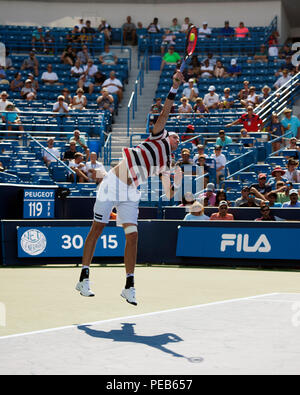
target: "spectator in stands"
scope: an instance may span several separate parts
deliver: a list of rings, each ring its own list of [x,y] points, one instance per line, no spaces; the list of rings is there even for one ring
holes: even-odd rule
[[[93,60],[91,59],[89,59],[87,65],[84,65],[83,67],[84,73],[88,75],[90,78],[94,78],[94,76],[98,70],[98,67],[95,65]]]
[[[97,87],[102,87],[102,85],[107,78],[105,74],[101,71],[98,68],[98,70],[94,75],[94,86]]]
[[[209,182],[209,177],[210,167],[207,163],[206,165],[206,156],[204,155],[200,155],[197,160],[195,165],[203,168],[204,180],[204,188],[206,188]],[[194,160],[193,163],[194,165]]]
[[[104,48],[104,52],[101,53],[99,57],[99,60],[102,65],[116,65],[118,62],[118,58],[110,49],[109,45],[107,44],[105,44]]]
[[[84,171],[85,173],[88,177],[88,181],[91,182],[95,182],[96,184],[100,184],[105,176],[107,174],[103,164],[99,161],[97,161],[97,153],[95,152],[91,152],[90,157],[90,161],[86,162],[85,168]]]
[[[226,201],[230,207],[230,203],[227,199],[227,195],[225,190],[223,189],[219,189],[216,193],[216,198],[215,207],[219,207],[220,202],[222,201]]]
[[[69,43],[76,44],[81,44],[80,29],[78,25],[75,25],[72,30],[71,32],[70,30],[66,37],[66,41]]]
[[[267,193],[267,201],[263,203],[268,203],[266,204],[270,207],[276,207],[281,208],[282,206],[283,205],[277,202],[278,196],[276,192],[275,191],[271,191],[268,195]]]
[[[64,97],[64,101],[66,102],[68,106],[71,106],[73,101],[72,96],[71,98],[70,92],[68,88],[63,88],[63,91],[62,89],[61,93]]]
[[[78,152],[76,146],[76,142],[73,140],[72,140],[69,145],[69,149],[66,150],[63,155],[63,161],[69,161],[74,159],[76,153]]]
[[[184,133],[186,134],[181,137],[181,142],[183,142],[190,139],[195,136],[194,131],[195,128],[194,125],[190,124],[189,125],[188,124]],[[198,142],[198,138],[193,139],[195,140],[189,141],[196,146],[197,146]]]
[[[204,103],[208,110],[214,109],[218,109],[220,103],[219,96],[216,92],[216,90],[215,86],[211,85],[208,89],[208,91],[209,93],[204,96],[203,104]]]
[[[285,44],[282,49],[281,51],[280,49],[279,55],[280,59],[284,59],[288,56],[293,56],[293,52],[288,44]]]
[[[12,104],[13,103],[6,99],[8,99],[8,93],[6,91],[2,91],[0,95],[0,112],[2,113],[6,108],[8,104]]]
[[[209,59],[205,59],[203,65],[201,65],[200,74],[201,74],[201,78],[212,78],[214,75],[214,66],[212,65],[210,65]]]
[[[65,99],[63,95],[59,95],[57,98],[57,102],[54,103],[52,111],[55,113],[58,113],[58,116],[57,121],[59,122],[63,120],[68,114],[69,112],[69,108],[68,104],[64,101]]]
[[[259,96],[259,103],[262,103],[263,102],[270,97],[271,92],[271,88],[267,85],[266,85],[262,88],[261,92],[263,93],[260,95]]]
[[[287,108],[283,111],[285,117],[282,119],[281,123],[284,128],[284,132],[288,132],[287,131],[291,132],[292,136],[298,138],[296,139],[300,139],[300,121],[298,117],[294,115],[292,115],[292,110]]]
[[[99,110],[105,111],[106,110],[113,114],[115,108],[114,105],[114,99],[112,95],[110,95],[106,87],[101,90],[101,97],[100,95],[97,99],[97,102]]]
[[[59,79],[57,73],[53,71],[53,69],[52,64],[48,64],[47,67],[47,71],[43,72],[42,76],[41,77],[42,82],[47,85],[61,85],[61,83],[59,81]]]
[[[166,64],[171,65],[176,65],[177,62],[181,60],[181,59],[180,55],[176,52],[175,51],[175,47],[172,45],[170,45],[168,49],[168,50],[163,57],[161,64],[161,70],[163,70],[163,69]]]
[[[272,177],[268,179],[267,184],[269,185],[274,189],[276,188],[277,182],[279,182],[281,181],[285,183],[287,182],[287,178],[285,177],[284,176],[286,172],[280,167],[282,166],[276,166],[271,173]]]
[[[190,206],[189,211],[189,213],[185,216],[184,221],[205,221],[209,220],[209,217],[204,214],[204,208],[202,204],[200,202],[196,201]]]
[[[155,99],[155,103],[151,106],[150,113],[155,114],[160,114],[162,112],[163,108],[162,99],[159,97]]]
[[[178,34],[176,33],[180,33],[181,28],[179,24],[178,25],[178,20],[177,18],[173,18],[172,20],[172,24],[169,28],[169,30],[173,33]]]
[[[91,25],[91,21],[90,20],[86,20],[86,25],[85,30],[86,28],[86,33],[89,37],[88,41],[92,42],[93,41],[95,37],[96,31]]]
[[[70,45],[69,44],[63,52],[60,59],[63,64],[67,64],[71,66],[74,66],[77,57],[76,52],[76,50]]]
[[[251,86],[249,89],[249,95],[248,95],[246,100],[241,100],[241,104],[245,107],[252,106],[254,109],[259,103],[259,97],[256,93],[256,89],[255,86]]]
[[[84,157],[82,153],[78,152],[76,152],[74,156],[74,159],[69,162],[69,166],[76,174],[76,181],[79,183],[88,182],[89,180],[88,176],[85,174],[85,170]],[[74,176],[73,174],[69,174],[69,180],[74,183]]]
[[[194,77],[195,79],[196,77],[197,81],[201,74],[201,63],[200,63],[197,55],[192,55],[191,62],[190,61],[189,67],[191,67]]]
[[[225,167],[227,162],[226,158],[224,154],[222,154],[222,147],[216,145],[214,149],[214,154],[210,157],[215,160],[216,164],[216,171],[217,185],[219,185],[220,181],[224,178],[225,174]]]
[[[263,173],[260,173],[258,176],[258,183],[252,185],[251,187],[256,189],[257,191],[265,197],[272,190],[272,186],[267,184],[267,174]]]
[[[131,17],[132,16],[127,16],[126,21],[122,26],[123,42],[124,45],[127,45],[128,39],[131,39],[132,43],[132,45],[136,45],[137,40],[136,31],[136,27],[134,23],[132,22]]]
[[[76,148],[77,152],[85,152],[85,153],[88,158],[89,154],[89,149],[85,138],[80,132],[78,129],[75,129],[73,133],[73,135],[69,140],[69,142],[70,144],[73,140],[76,144]]]
[[[43,28],[40,26],[38,26],[36,30],[33,31],[32,38],[32,51],[36,51],[35,47],[38,42],[38,46],[43,48],[43,51],[46,52],[45,37],[44,38]]]
[[[81,44],[85,44],[87,45],[92,42],[92,37],[88,34],[87,29],[85,26],[83,27],[82,28],[80,34],[80,40]]]
[[[115,71],[111,71],[110,74],[110,78],[106,79],[103,84],[102,87],[103,88],[107,88],[108,92],[111,94],[116,94],[118,98],[118,104],[119,102],[120,104],[123,98],[123,85],[120,80],[116,78],[116,74]],[[122,106],[119,104],[119,108],[120,107]]]
[[[300,207],[299,194],[299,190],[293,189],[292,188],[289,192],[289,196],[290,200],[291,201],[283,203],[283,208],[298,208]]]
[[[217,58],[213,56],[213,54],[214,53],[210,52],[207,54],[207,58],[204,60],[208,59],[209,61],[209,65],[212,66],[213,66],[213,69],[215,67],[217,62]]]
[[[105,42],[107,43],[111,43],[112,41],[112,28],[110,24],[104,19],[102,19],[100,24],[97,29],[99,33],[103,33],[104,34]]]
[[[269,205],[265,204],[263,205],[262,205],[260,210],[262,217],[256,218],[255,221],[276,221],[276,219],[271,212]]]
[[[235,28],[235,34],[236,38],[243,38],[250,37],[250,33],[248,28],[246,26],[245,28],[244,22],[240,22],[238,27]]]
[[[73,67],[71,67],[71,72],[70,70],[71,76],[72,77],[78,79],[84,74],[84,70],[79,59],[77,58]]]
[[[202,144],[198,144],[197,147],[197,153],[198,154],[194,155],[193,160],[193,164],[196,165],[198,161],[198,159],[202,156],[204,156],[206,159],[208,156],[209,155],[205,154],[205,149],[203,145]]]
[[[14,66],[13,68],[13,63],[11,57],[9,56],[10,54],[9,50],[7,47],[6,50],[5,65],[5,69],[8,70],[15,70]]]
[[[286,179],[291,182],[295,183],[299,183],[300,181],[300,170],[297,170],[298,166],[299,166],[299,162],[292,158],[290,158],[287,163],[287,170],[285,173]]]
[[[229,109],[233,107],[234,103],[234,99],[232,95],[230,93],[231,91],[229,87],[226,87],[224,90],[224,94],[222,95],[220,100],[219,107],[221,109]]]
[[[224,27],[221,29],[220,33],[221,37],[229,38],[233,38],[235,34],[235,30],[231,27],[229,21],[225,21],[224,23]]]
[[[20,94],[22,99],[30,101],[35,100],[37,96],[37,93],[35,89],[32,85],[32,81],[31,79],[27,79],[25,82],[25,85],[21,90]]]
[[[190,24],[190,19],[189,17],[185,17],[184,19],[184,23],[181,26],[181,33],[187,33],[187,32],[189,28],[191,23]]]
[[[186,86],[183,90],[182,95],[183,97],[187,97],[191,102],[195,102],[197,97],[198,97],[199,93],[197,86],[194,82],[194,80],[195,79],[191,78],[188,81],[188,86]]]
[[[89,62],[87,61],[92,58],[87,46],[88,45],[83,45],[81,51],[80,50],[77,54],[77,58],[80,62],[81,65],[85,65]]]
[[[223,147],[229,144],[232,144],[232,138],[230,137],[225,135],[225,131],[224,130],[220,130],[219,132],[219,136],[216,141],[216,145],[219,146]]]
[[[280,123],[278,115],[276,113],[272,113],[271,120],[270,124],[268,125],[266,130],[269,134],[270,136],[270,140],[272,140],[276,139],[284,134],[284,129],[281,123]],[[280,149],[282,141],[281,139],[279,140],[274,141],[276,142],[272,142],[272,146],[273,152],[277,152]]]
[[[160,33],[160,29],[161,30],[159,23],[158,25],[158,19],[159,18],[155,17],[152,22],[151,22],[147,28],[147,32],[150,34]]]
[[[213,183],[208,183],[206,187],[206,191],[199,196],[201,200],[207,198],[208,200],[208,206],[214,207],[215,206],[216,196],[215,191],[215,187]]]
[[[184,147],[181,151],[181,158],[176,162],[176,166],[178,166],[180,167],[183,172],[184,170],[184,165],[193,165],[193,162],[191,158],[191,154],[189,149],[185,148]]]
[[[224,66],[221,60],[217,60],[216,64],[214,68],[213,74],[215,78],[223,78],[227,76],[227,74]]]
[[[285,68],[282,72],[282,76],[278,78],[276,82],[274,84],[275,89],[279,89],[280,88],[285,84],[292,78],[289,74],[288,70],[286,69]]]
[[[198,37],[201,38],[210,38],[212,33],[210,28],[208,28],[208,24],[207,22],[203,22],[202,28],[199,28],[198,31]]]
[[[221,201],[219,204],[218,211],[217,213],[213,213],[210,218],[210,220],[215,220],[219,221],[221,220],[225,221],[234,220],[234,218],[233,214],[228,213],[228,205],[227,201]]]
[[[176,43],[176,35],[173,33],[172,33],[170,29],[165,29],[165,33],[162,37],[161,50],[161,55],[163,56],[165,52],[165,49],[172,45],[174,46]]]
[[[69,106],[73,109],[79,110],[83,110],[86,109],[87,103],[87,99],[82,88],[78,88],[76,92],[78,94],[74,96],[72,100],[72,104]]]
[[[183,195],[181,203],[178,207],[182,207],[191,206],[196,200],[192,192],[187,192]]]
[[[18,112],[14,104],[11,103],[6,106],[5,110],[6,111],[2,113],[2,122],[6,125],[6,129],[10,131],[12,131],[13,127],[15,126],[17,127],[19,131],[24,131],[24,129],[21,123],[20,116],[19,118]]]
[[[207,107],[205,105],[202,98],[198,97],[197,96],[193,109],[194,113],[201,114],[205,113],[209,113],[209,111]],[[199,116],[203,118],[205,116]]]
[[[0,83],[1,85],[5,85],[5,84],[9,85],[9,81],[8,81],[6,73],[4,68],[0,63]]]
[[[292,150],[297,152],[290,153],[292,152],[287,152],[288,155],[286,156],[285,150],[280,153],[288,159],[292,158],[296,160],[296,161],[300,159],[300,148],[296,138],[294,137],[292,137],[289,141],[289,143],[286,148],[286,150]]]
[[[189,99],[186,97],[182,97],[180,100],[181,104],[178,108],[178,113],[184,114],[187,113],[189,114],[193,112],[192,106],[189,103]]]
[[[21,67],[21,71],[26,70],[28,70],[33,71],[35,76],[38,77],[39,75],[39,63],[33,51],[32,50],[29,54],[29,57],[24,60]]]
[[[290,202],[289,194],[290,190],[294,189],[293,183],[291,182],[287,182],[286,184],[282,181],[280,181],[276,183],[276,189],[272,192],[274,192],[277,194],[277,198],[276,202],[282,205],[286,202]]]
[[[249,189],[251,188],[248,186],[244,186],[241,191],[241,197],[235,200],[235,207],[260,207],[261,204],[264,199],[261,199],[257,197],[254,193],[258,192],[253,188]]]
[[[5,170],[5,168],[1,161],[0,162],[0,172],[4,172]]]
[[[46,54],[54,54],[55,50],[54,45],[55,47],[55,37],[51,35],[51,31],[48,29],[46,29],[44,38],[45,40]]]
[[[295,67],[292,61],[292,56],[286,56],[285,61],[281,66],[279,70],[274,75],[278,77],[283,75],[283,70],[288,70],[289,75],[292,76],[295,74],[296,66]]]
[[[86,23],[85,25],[84,20],[82,17],[81,20],[80,18],[77,25],[79,30],[80,32],[82,28],[82,27],[86,27]]]
[[[89,72],[84,72],[78,81],[78,87],[81,89],[83,89],[84,93],[92,94],[94,90],[94,82],[93,84],[94,79],[87,73]]]
[[[10,88],[12,92],[21,92],[22,87],[24,86],[24,82],[22,80],[22,74],[20,72],[16,72],[18,73],[15,73],[14,78],[11,82],[10,84]]]
[[[259,52],[255,53],[253,59],[248,59],[247,62],[250,63],[251,63],[259,61],[259,62],[263,62],[267,63],[268,61],[268,50],[265,44],[261,44]]]
[[[241,100],[246,100],[249,94],[249,81],[244,81],[243,83],[243,87],[240,91],[238,95],[238,98]]]
[[[55,156],[57,158],[59,159],[60,157],[60,153],[58,149],[54,147],[54,143],[55,139],[54,137],[49,137],[47,140],[47,148],[48,152],[45,150],[42,151],[42,154],[43,160],[47,167],[49,166],[51,162],[56,162]],[[54,155],[55,157],[53,157],[50,153]]]
[[[232,77],[237,77],[241,76],[242,72],[241,65],[240,67],[237,63],[237,61],[234,57],[234,59],[231,59],[230,65],[227,69],[227,76]]]
[[[247,113],[242,115],[240,118],[233,122],[229,124],[225,125],[225,127],[231,127],[238,124],[243,124],[243,128],[244,128],[249,132],[258,132],[262,129],[263,123],[261,119],[258,115],[254,113],[253,108],[252,106],[248,106],[247,109]]]

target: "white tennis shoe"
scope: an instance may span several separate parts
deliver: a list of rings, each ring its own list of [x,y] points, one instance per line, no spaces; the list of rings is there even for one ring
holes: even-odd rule
[[[128,288],[130,289],[123,289],[121,293],[121,296],[129,303],[136,306],[137,304],[135,292],[135,288],[133,287]]]
[[[96,295],[91,291],[90,287],[90,283],[89,279],[84,279],[83,281],[79,282],[78,283],[76,286],[76,290],[79,291],[82,296],[89,297],[93,297]]]

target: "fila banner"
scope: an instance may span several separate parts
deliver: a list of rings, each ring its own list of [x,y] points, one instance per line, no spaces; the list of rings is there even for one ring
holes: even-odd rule
[[[284,232],[280,229],[258,227],[260,228],[208,227],[179,227],[178,234],[176,256],[181,257],[196,257],[219,258],[242,258],[265,259],[284,259],[299,260],[299,251],[300,229],[295,228],[291,229],[285,229]]]

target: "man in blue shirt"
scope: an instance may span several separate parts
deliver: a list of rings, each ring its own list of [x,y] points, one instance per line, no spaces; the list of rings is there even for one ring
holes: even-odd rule
[[[298,139],[300,139],[300,121],[297,116],[293,115],[292,114],[292,110],[287,108],[287,109],[284,110],[285,119],[284,117],[281,123],[283,125],[285,133],[287,131],[292,132],[292,135],[289,137],[295,137]]]
[[[223,147],[227,145],[232,143],[232,141],[231,137],[225,135],[225,131],[224,130],[220,130],[219,132],[219,136],[216,141],[216,145],[219,146]]]
[[[227,72],[230,77],[237,77],[241,75],[242,73],[241,67],[237,65],[237,63],[236,59],[232,59],[231,61],[231,65],[227,68]]]
[[[300,202],[298,200],[298,191],[295,189],[291,189],[289,193],[290,201],[291,202],[288,202],[284,203],[282,207],[285,208],[299,208],[300,206]]]
[[[234,29],[233,28],[229,26],[229,21],[225,21],[224,23],[224,27],[221,30],[221,36],[228,38],[233,38],[235,33]]]

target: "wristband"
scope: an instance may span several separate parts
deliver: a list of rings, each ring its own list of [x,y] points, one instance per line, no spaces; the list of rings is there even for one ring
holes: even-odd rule
[[[175,93],[176,94],[178,90],[178,89],[171,87],[170,92],[171,93]]]
[[[175,100],[177,91],[179,89],[176,89],[172,87],[171,88],[167,97],[169,100]]]

